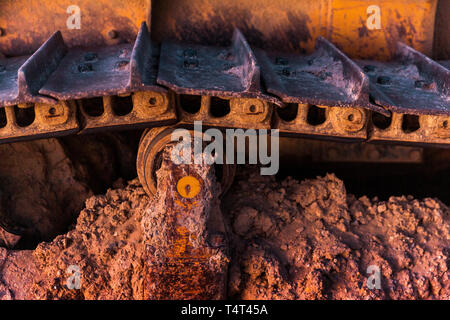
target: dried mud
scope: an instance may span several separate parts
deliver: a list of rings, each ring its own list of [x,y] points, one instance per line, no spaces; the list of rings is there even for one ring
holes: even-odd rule
[[[420,201],[410,196],[392,197],[385,201],[347,194],[344,183],[332,174],[307,180],[299,181],[289,178],[279,181],[272,177],[260,176],[258,168],[241,168],[232,189],[221,201],[222,213],[225,219],[229,241],[229,263],[227,285],[227,297],[237,299],[450,299],[450,283],[448,275],[450,248],[450,209],[438,199],[426,198]],[[56,237],[52,242],[41,242],[35,250],[13,250],[0,247],[0,299],[141,299],[145,297],[145,287],[154,285],[143,280],[149,241],[158,235],[149,222],[153,216],[158,216],[157,210],[165,210],[165,196],[148,197],[136,178],[128,183],[118,180],[106,194],[88,197],[71,231]],[[380,269],[380,289],[368,287],[368,267]],[[80,269],[81,289],[68,289],[68,280],[73,274],[73,265]],[[73,186],[73,179],[66,177],[60,184],[60,191]],[[163,181],[168,173],[160,171],[157,177]],[[39,198],[39,192],[32,196]]]
[[[410,197],[392,197],[387,201],[362,197],[358,199],[346,193],[344,183],[332,174],[301,182],[288,178],[280,182],[274,179],[246,172],[238,181],[225,202],[236,239],[236,249],[230,270],[229,295],[234,298],[245,299],[450,299],[449,267],[450,241],[449,231],[450,211],[440,200],[428,198],[419,200]],[[368,276],[367,269],[370,265],[378,267],[381,273],[381,289],[371,289],[367,287]]]

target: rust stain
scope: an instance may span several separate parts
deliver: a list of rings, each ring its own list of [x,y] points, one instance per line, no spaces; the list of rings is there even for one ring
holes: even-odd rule
[[[148,284],[156,284],[146,286],[144,295],[146,299],[212,299],[223,298],[227,267],[227,260],[220,249],[215,249],[208,244],[206,235],[214,232],[217,225],[209,220],[210,215],[221,214],[217,211],[210,211],[213,199],[209,198],[208,193],[203,187],[206,183],[209,187],[213,181],[204,182],[197,171],[206,169],[187,165],[175,165],[170,160],[169,150],[163,154],[162,166],[171,174],[164,182],[161,188],[167,196],[165,199],[166,207],[164,227],[166,231],[164,238],[165,245],[156,258],[152,253],[148,252],[148,262],[146,266],[145,279]],[[177,182],[188,176],[195,177],[195,179],[202,181],[200,190],[194,198],[186,198],[178,193]],[[217,261],[218,258],[221,262],[215,266],[211,266],[211,261]],[[186,204],[190,202],[191,206],[180,206],[175,204],[180,203]]]
[[[362,18],[361,20],[360,18],[361,26],[362,27],[358,28],[358,33],[360,38],[366,37],[369,36],[369,31],[366,26],[365,22]]]

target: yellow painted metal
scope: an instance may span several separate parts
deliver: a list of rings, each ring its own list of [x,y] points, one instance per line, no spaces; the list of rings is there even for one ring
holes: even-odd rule
[[[15,56],[32,53],[56,31],[60,30],[66,43],[70,46],[81,46],[85,47],[110,45],[125,42],[133,42],[143,21],[149,22],[149,17],[151,6],[151,0],[61,0],[0,0],[0,52],[8,55]]]
[[[218,45],[226,45],[228,40],[232,38],[233,31],[235,27],[240,29],[251,45],[257,46],[262,48],[293,52],[312,51],[317,37],[326,32],[322,29],[327,26],[328,1],[309,0],[305,1],[281,0],[276,1],[270,0],[229,0],[225,1],[207,0],[166,0],[160,1],[154,0],[152,10],[152,36],[157,40],[162,40],[167,38],[183,40],[196,43]]]
[[[150,22],[150,14],[152,10],[152,36],[157,40],[172,38],[206,44],[225,45],[230,38],[235,27],[241,29],[251,45],[266,49],[293,52],[310,52],[314,50],[315,41],[318,36],[326,37],[353,58],[386,59],[391,58],[394,51],[396,41],[401,41],[430,56],[432,51],[437,0],[278,0],[230,0],[226,1],[208,0],[152,0],[133,0],[129,1],[109,0],[56,0],[1,0],[0,5],[0,51],[8,55],[19,55],[33,52],[56,30],[61,30],[69,46],[100,46],[133,41],[142,21]],[[76,27],[75,10],[73,6],[79,7],[80,29]],[[440,7],[447,8],[440,3]]]
[[[381,60],[391,58],[395,51],[397,41],[401,41],[421,52],[431,56],[432,51],[437,0],[400,0],[396,1],[388,0],[331,0],[328,19],[327,38],[353,58],[367,58]]]
[[[431,54],[433,43],[433,35],[437,0],[307,0],[303,1],[285,0],[276,1],[268,0],[230,0],[226,1],[206,0],[168,0],[160,1],[154,0],[152,11],[152,34],[158,40],[170,38],[208,44],[224,44],[230,38],[234,27],[240,28],[250,44],[268,50],[276,50],[294,52],[312,52],[317,36],[325,36],[353,58],[378,59],[383,60],[391,58],[395,50],[395,42],[401,41],[426,54]]]

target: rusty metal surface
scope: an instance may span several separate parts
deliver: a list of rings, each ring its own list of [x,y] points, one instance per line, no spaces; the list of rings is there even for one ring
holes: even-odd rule
[[[262,92],[260,82],[260,70],[255,57],[251,49],[240,31],[235,28],[231,47],[227,48],[193,45],[185,45],[172,42],[166,42],[162,43],[159,69],[157,82],[168,87],[177,93],[182,94],[207,95],[222,97],[239,97],[256,98],[269,101],[277,104],[281,104],[279,100]]]
[[[213,112],[214,106],[213,101],[214,97],[206,96],[201,96],[199,104],[199,109],[196,113],[187,112],[179,96],[177,103],[177,107],[180,123],[191,125],[195,121],[202,121],[202,125],[209,126],[262,129],[271,129],[273,109],[277,107],[266,101],[253,98],[239,98],[221,99],[228,107],[227,113],[218,116]],[[224,107],[220,104],[219,108]]]
[[[388,62],[370,61],[358,61],[358,64],[365,70],[371,81],[371,93],[376,103],[398,113],[404,113],[421,115],[425,114],[432,115],[446,115],[450,114],[450,71],[422,54],[403,44],[399,43],[397,52],[398,56],[396,60]]]
[[[398,42],[402,42],[429,56],[432,54],[436,9],[438,0],[347,0],[325,0],[329,5],[327,19],[327,33],[323,35],[352,58],[385,61],[392,59],[396,54]]]
[[[17,104],[19,102],[18,95],[19,95],[18,88],[18,70],[29,57],[30,56],[24,56],[20,57],[16,57],[7,59],[0,59],[0,106],[5,106]]]
[[[0,27],[2,31],[0,38],[0,52],[8,56],[16,56],[30,54],[39,48],[42,43],[52,35],[55,30],[60,30],[66,42],[69,47],[88,47],[112,45],[123,43],[132,43],[137,35],[140,26],[143,21],[150,22],[151,0],[145,0],[100,0],[96,1],[88,0],[79,0],[75,1],[69,0],[1,0],[0,5]],[[80,22],[79,28],[74,22],[74,15],[79,8]]]
[[[257,56],[261,64],[263,78],[268,91],[280,97],[284,103],[306,103],[318,105],[352,107],[364,107],[385,114],[389,114],[386,110],[369,102],[369,83],[368,79],[359,67],[333,45],[325,39],[320,37],[317,41],[316,50],[313,55],[299,55],[267,54],[261,50],[257,50]]]
[[[288,107],[294,110],[286,110],[278,109],[275,115],[274,127],[278,128],[282,134],[292,135],[293,134],[306,137],[322,138],[336,140],[355,140],[362,141],[367,139],[368,110],[362,108],[344,107],[313,106],[308,104],[291,104]],[[318,121],[311,121],[312,108],[323,111],[323,118]],[[287,119],[283,116],[283,112],[292,112],[294,116]]]
[[[139,144],[139,148],[137,156],[137,170],[138,176],[144,188],[148,194],[156,194],[158,185],[156,174],[156,172],[160,167],[160,156],[163,151],[172,141],[171,137],[172,133],[176,128],[176,126],[172,126],[170,127],[161,127],[148,129],[144,131]],[[222,166],[221,185],[221,195],[225,194],[231,186],[236,172],[236,164],[225,164]],[[190,129],[191,138],[194,136],[194,131]]]
[[[89,133],[101,130],[114,130],[134,129],[152,126],[159,126],[171,124],[176,122],[177,118],[174,105],[174,99],[173,95],[158,92],[146,91],[131,93],[132,108],[128,113],[121,115],[114,111],[114,107],[118,104],[116,96],[106,96],[102,98],[102,102],[103,112],[97,116],[92,116],[85,110],[83,100],[78,101],[80,108],[80,112],[82,128],[81,133]]]
[[[415,144],[422,145],[433,144],[444,147],[450,145],[450,116],[446,115],[421,115],[414,119],[412,115],[396,113],[393,113],[390,123],[386,128],[377,126],[376,124],[372,123],[369,133],[368,141],[387,142],[397,142],[403,144]],[[409,124],[413,121],[418,121],[414,127]]]
[[[268,89],[295,108],[295,117],[289,120],[282,116],[289,108],[280,109],[262,98],[259,89],[260,70],[250,49],[238,32],[230,56],[227,49],[206,47],[211,59],[218,59],[215,55],[233,60],[233,55],[247,58],[238,61],[241,74],[233,74],[224,85],[230,85],[234,91],[213,91],[217,77],[210,77],[200,83],[191,83],[210,71],[201,68],[190,75],[185,69],[185,63],[198,59],[197,52],[183,46],[177,51],[181,68],[166,65],[179,76],[191,76],[183,81],[194,88],[174,88],[180,95],[167,94],[165,89],[157,84],[159,49],[150,40],[148,30],[144,22],[134,45],[123,44],[101,48],[95,52],[81,49],[71,49],[63,59],[66,48],[58,32],[30,58],[21,58],[6,70],[4,79],[14,78],[14,74],[22,75],[22,86],[28,89],[28,93],[21,96],[22,100],[9,101],[9,104],[22,102],[21,107],[28,106],[27,102],[43,97],[31,94],[45,82],[39,93],[56,97],[62,101],[103,96],[101,106],[103,110],[100,115],[91,116],[83,108],[84,100],[78,100],[81,132],[154,126],[159,126],[176,122],[178,112],[180,123],[191,124],[197,120],[202,120],[205,126],[236,127],[260,129],[279,128],[283,133],[334,139],[341,139],[421,143],[448,144],[448,118],[425,117],[417,132],[405,132],[395,120],[391,127],[382,129],[367,125],[371,109],[386,114],[383,109],[367,104],[367,79],[362,70],[371,78],[370,93],[380,105],[388,107],[398,118],[398,111],[405,112],[388,104],[390,97],[376,86],[390,87],[390,82],[380,72],[390,72],[394,77],[407,78],[405,82],[409,87],[398,94],[408,105],[407,114],[428,114],[429,110],[417,104],[416,96],[407,96],[415,90],[426,98],[422,91],[424,84],[423,79],[436,79],[436,92],[448,92],[448,69],[405,46],[401,47],[401,60],[390,62],[376,62],[358,61],[361,69],[342,53],[324,39],[320,39],[316,53],[311,56],[278,56],[268,60],[266,53],[258,50],[258,56],[263,63],[262,74]],[[340,85],[339,89],[356,88],[359,94],[347,104],[339,100],[340,95],[326,87],[321,76],[337,70],[341,71],[332,75],[330,83]],[[20,137],[51,136],[52,129],[56,136],[62,131],[46,126],[32,126]],[[324,83],[323,87],[318,83],[314,88],[308,87],[309,73],[292,69],[284,71],[291,61],[301,61],[300,65]],[[309,111],[314,102],[324,113],[324,120],[319,123],[311,123]],[[130,111],[120,115],[114,110],[123,95],[129,96]],[[198,105],[186,107],[183,98],[186,93],[198,93]],[[5,86],[7,93],[18,91],[21,81],[19,75],[16,87]],[[280,84],[283,73],[296,76],[289,79],[288,85]],[[5,141],[12,141],[14,132],[3,135]],[[389,69],[393,64],[407,71],[403,72]],[[296,73],[306,74],[306,81],[302,80]],[[309,103],[294,103],[290,101],[309,101]],[[2,60],[14,62],[16,57]],[[58,91],[50,91],[52,87],[62,89]],[[218,67],[210,65],[206,60],[205,67]],[[118,65],[125,68],[115,70]],[[277,76],[271,79],[267,74]],[[248,95],[258,97],[248,99]],[[76,60],[83,59],[83,64]]]
[[[228,241],[223,217],[218,204],[218,193],[210,191],[218,189],[212,166],[184,165],[175,164],[170,160],[170,149],[161,154],[161,171],[166,172],[166,176],[158,175],[158,181],[163,191],[156,196],[161,198],[165,209],[160,216],[154,216],[155,221],[165,221],[154,226],[146,241],[148,248],[145,255],[146,264],[143,271],[144,291],[144,299],[224,299],[226,295],[226,283],[229,260],[228,255]]]
[[[256,2],[252,0],[230,0],[226,1],[204,0],[185,1],[181,0],[167,0],[163,1],[153,1],[152,12],[152,35],[157,41],[172,40],[180,40],[199,44],[219,46],[228,46],[235,28],[240,29],[251,45],[267,49],[279,50],[298,53],[313,49],[315,40],[321,33],[322,26],[326,25],[325,19],[327,12],[326,4],[320,1],[296,1],[284,0],[280,1],[262,0]]]
[[[79,131],[79,127],[76,115],[76,104],[72,101],[63,101],[55,105],[51,105],[38,103],[29,108],[34,111],[34,118],[30,125],[25,126],[21,125],[17,119],[15,110],[13,106],[4,107],[6,118],[6,125],[0,128],[0,143],[4,143],[44,138],[55,137],[72,134]]]

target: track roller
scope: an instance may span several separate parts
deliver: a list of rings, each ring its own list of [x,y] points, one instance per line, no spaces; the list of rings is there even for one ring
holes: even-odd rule
[[[161,164],[161,154],[165,147],[174,142],[171,141],[171,134],[177,127],[158,127],[156,128],[146,129],[143,134],[140,141],[137,158],[137,171],[139,179],[143,186],[146,192],[150,195],[156,194],[157,184],[156,172],[159,168]],[[216,165],[216,175],[221,184],[222,190],[221,194],[224,195],[233,183],[236,170],[236,164],[224,164],[222,165]],[[190,130],[192,138],[194,131]]]

